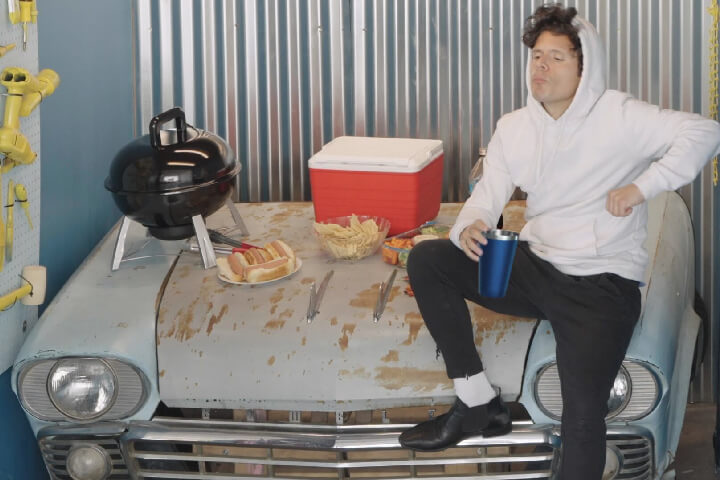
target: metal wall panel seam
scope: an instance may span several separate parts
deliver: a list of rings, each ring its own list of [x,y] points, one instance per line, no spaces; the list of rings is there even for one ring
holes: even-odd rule
[[[181,104],[183,108],[188,122],[195,125],[197,121],[195,106],[196,91],[195,82],[195,57],[192,0],[181,0],[179,6],[180,26],[181,56],[180,60],[181,64],[182,80],[182,97]]]
[[[420,138],[429,138],[429,97],[428,93],[429,89],[429,57],[430,53],[428,37],[429,28],[429,20],[428,16],[429,0],[419,1],[416,16],[416,24],[417,38],[416,53],[417,57],[416,76],[417,87],[416,92],[417,114],[416,126],[417,130],[417,136]]]
[[[364,0],[354,0],[352,20],[354,41],[353,46],[354,88],[354,134],[360,136],[366,136],[367,132],[367,117],[366,110],[367,100],[366,93],[367,55],[366,51],[367,33],[367,27],[365,13],[366,6]]]
[[[386,0],[377,0],[372,3],[373,15],[373,41],[374,63],[373,67],[374,73],[374,90],[375,96],[373,104],[373,116],[375,121],[374,136],[387,136],[387,105],[386,100],[387,82],[385,65],[386,61],[385,28],[385,18]]]
[[[165,111],[174,106],[173,91],[173,52],[172,47],[173,33],[172,14],[173,4],[172,0],[162,0],[158,3],[159,29],[159,37],[160,41],[159,50],[159,58],[157,62],[159,68],[161,91],[160,90],[161,111]]]
[[[245,174],[248,181],[248,201],[260,201],[260,187],[262,180],[260,173],[260,133],[258,104],[260,101],[258,87],[260,82],[258,69],[249,66],[257,67],[258,63],[257,24],[257,6],[255,1],[248,1],[243,3],[245,10],[244,15],[245,23],[244,27],[245,33],[245,53],[248,67],[245,72],[247,89],[247,141],[246,170]]]
[[[345,134],[345,80],[344,73],[345,67],[344,63],[345,57],[344,53],[345,49],[343,33],[343,10],[344,2],[329,2],[330,34],[331,93],[332,105],[332,126],[333,138]]]
[[[288,60],[288,77],[287,81],[289,90],[289,122],[290,148],[287,153],[290,159],[290,197],[294,200],[304,199],[303,147],[304,141],[302,133],[303,129],[300,112],[301,108],[301,82],[299,66],[299,59],[304,57],[300,49],[299,12],[299,0],[288,1],[287,27],[288,33],[286,49],[290,54]]]
[[[279,102],[278,65],[277,38],[278,32],[276,23],[277,19],[277,0],[265,1],[265,17],[263,22],[267,72],[265,80],[266,98],[265,97],[267,115],[266,124],[261,126],[261,133],[265,133],[264,137],[267,154],[267,174],[262,176],[263,182],[267,189],[267,198],[271,201],[279,201],[278,193],[282,174],[280,167],[279,146]]]
[[[224,68],[226,80],[225,85],[225,97],[224,102],[226,106],[223,121],[226,125],[227,141],[239,159],[239,137],[238,114],[237,110],[238,100],[237,90],[238,86],[237,49],[236,33],[237,27],[237,7],[235,2],[222,2],[222,18],[224,19],[225,31],[224,39],[225,46],[223,50],[225,68]],[[239,200],[239,190],[236,189],[234,196],[235,200]]]
[[[458,90],[457,107],[457,130],[458,156],[456,164],[455,198],[461,198],[465,197],[465,182],[460,180],[467,178],[469,171],[470,148],[472,144],[472,105],[471,92],[472,78],[470,34],[472,20],[469,6],[467,2],[461,2],[458,7],[457,16],[457,30],[456,40],[458,45],[457,74]]]
[[[139,57],[138,55],[140,76],[138,80],[139,84],[138,94],[140,107],[139,129],[141,133],[144,129],[144,125],[148,124],[153,115],[152,109],[153,97],[153,89],[152,85],[153,77],[152,38],[151,33],[151,7],[150,0],[137,0],[138,37]]]
[[[659,11],[660,47],[659,61],[660,67],[660,74],[659,78],[660,86],[660,106],[667,109],[671,104],[671,94],[672,74],[671,70],[672,60],[672,52],[670,42],[672,38],[672,30],[670,14],[670,7],[667,0],[661,0],[659,3]]]
[[[404,0],[395,3],[395,7],[393,11],[393,24],[396,30],[393,36],[393,49],[395,53],[396,67],[395,74],[393,78],[393,87],[395,94],[395,103],[390,107],[394,110],[395,124],[395,136],[404,138],[408,136],[408,116],[409,106],[406,99],[408,89],[407,78],[407,58],[405,49],[408,33],[406,29],[406,12],[405,7],[408,3]]]
[[[202,35],[205,48],[203,54],[203,69],[205,81],[204,95],[205,99],[204,105],[205,129],[213,132],[217,132],[217,93],[216,60],[215,23],[215,5],[213,0],[203,0],[201,13],[202,23]]]
[[[314,154],[322,147],[323,143],[322,127],[323,123],[322,93],[324,86],[321,71],[321,29],[319,8],[320,4],[318,0],[312,0],[306,4],[309,8],[308,22],[310,42],[310,49],[309,53],[310,61],[309,81],[311,96],[311,117],[312,141],[311,150]]]

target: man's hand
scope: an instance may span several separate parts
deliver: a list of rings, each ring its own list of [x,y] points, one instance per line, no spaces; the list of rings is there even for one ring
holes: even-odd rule
[[[491,229],[481,221],[477,220],[462,231],[459,238],[461,246],[466,255],[474,261],[478,261],[483,252],[481,247],[477,244],[487,245],[487,241],[483,233]]]
[[[608,194],[606,202],[606,208],[611,215],[620,217],[630,215],[634,206],[644,203],[645,199],[639,188],[635,184],[631,183],[618,189],[611,190]]]

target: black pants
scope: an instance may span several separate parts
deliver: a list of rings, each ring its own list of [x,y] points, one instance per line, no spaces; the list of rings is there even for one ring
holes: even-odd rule
[[[458,378],[482,372],[483,367],[475,345],[467,299],[499,313],[549,320],[552,325],[556,341],[556,353],[563,403],[561,433],[563,450],[559,477],[563,480],[592,480],[601,478],[605,459],[607,401],[640,313],[640,295],[637,282],[609,273],[586,276],[566,275],[532,253],[525,242],[519,242],[506,296],[502,298],[481,297],[478,293],[478,265],[448,240],[434,240],[420,243],[411,250],[407,267],[411,284],[422,316],[444,359],[448,377]]]

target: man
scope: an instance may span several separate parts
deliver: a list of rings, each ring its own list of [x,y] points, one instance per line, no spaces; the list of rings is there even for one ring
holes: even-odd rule
[[[692,181],[705,163],[720,150],[720,125],[695,114],[664,110],[605,87],[604,50],[596,30],[573,9],[554,5],[539,7],[526,23],[523,41],[530,49],[526,79],[529,91],[527,106],[502,117],[488,146],[483,176],[459,215],[448,240],[425,241],[413,249],[408,261],[408,273],[422,316],[445,361],[448,376],[452,378],[458,398],[449,413],[418,425],[400,435],[401,445],[418,450],[441,450],[471,435],[495,436],[511,431],[509,412],[490,384],[474,344],[472,326],[465,298],[505,314],[548,319],[553,326],[563,402],[560,479],[601,479],[605,458],[607,400],[640,313],[639,282],[643,279],[648,257],[643,245],[646,238],[647,200],[663,191],[673,190]],[[494,225],[516,186],[527,193],[526,224],[521,233],[506,297],[489,298],[478,295],[477,262],[486,241],[482,233]]]

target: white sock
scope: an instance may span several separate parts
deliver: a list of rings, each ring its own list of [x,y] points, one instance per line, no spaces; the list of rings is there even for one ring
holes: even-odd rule
[[[484,371],[477,374],[467,377],[453,379],[455,391],[460,400],[469,407],[474,407],[480,405],[486,404],[492,400],[496,395],[495,390],[489,382]]]

